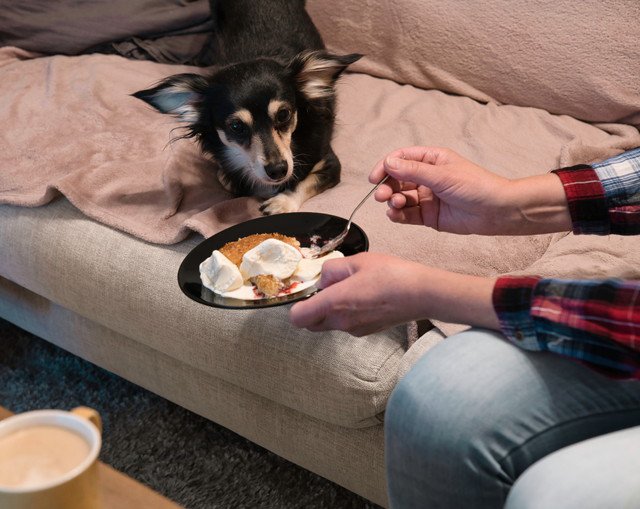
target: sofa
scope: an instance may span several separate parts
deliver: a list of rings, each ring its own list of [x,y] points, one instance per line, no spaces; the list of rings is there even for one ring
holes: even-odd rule
[[[264,447],[379,504],[386,507],[383,422],[386,402],[395,384],[423,354],[467,325],[425,320],[359,338],[340,332],[313,333],[290,326],[287,306],[248,310],[228,310],[205,306],[187,298],[177,285],[177,271],[184,257],[204,239],[233,224],[259,216],[257,199],[231,197],[215,182],[213,166],[189,139],[168,143],[173,123],[128,95],[174,73],[207,71],[192,66],[138,60],[88,51],[80,55],[44,54],[28,47],[3,46],[0,50],[0,114],[4,126],[0,141],[0,316],[67,350],[230,429]],[[640,53],[635,36],[640,4],[627,2],[511,1],[471,2],[408,0],[397,2],[308,0],[307,7],[331,52],[365,54],[337,84],[338,112],[333,146],[344,167],[341,184],[304,204],[302,210],[346,217],[371,187],[366,177],[376,161],[395,148],[412,145],[445,145],[502,175],[516,178],[598,160],[640,145]],[[561,277],[640,277],[640,245],[632,237],[579,237],[569,233],[502,237],[459,236],[387,221],[384,205],[369,200],[354,219],[368,235],[371,249],[455,271],[480,275],[531,273]]]

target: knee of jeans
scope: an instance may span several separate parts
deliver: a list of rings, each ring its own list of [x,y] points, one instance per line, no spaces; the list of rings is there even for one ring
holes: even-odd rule
[[[426,354],[405,377],[398,382],[389,399],[385,416],[385,433],[393,440],[402,442],[403,448],[422,447],[428,446],[427,442],[438,440],[438,447],[457,447],[461,444],[457,439],[449,441],[447,436],[458,437],[469,428],[464,422],[467,414],[462,410],[468,407],[468,402],[465,397],[465,391],[447,391],[447,363],[433,362]]]
[[[486,362],[479,365],[475,355],[468,353],[478,341],[498,342],[497,335],[476,333],[478,335],[463,334],[449,338],[425,354],[396,386],[389,399],[385,416],[385,432],[393,441],[401,441],[403,448],[413,447],[412,441],[420,441],[420,445],[446,452],[454,451],[467,455],[475,456],[480,452],[484,458],[483,439],[491,430],[491,420],[486,418],[486,409],[477,393],[491,390],[484,377],[492,378],[490,364],[500,364],[496,358],[493,363]]]

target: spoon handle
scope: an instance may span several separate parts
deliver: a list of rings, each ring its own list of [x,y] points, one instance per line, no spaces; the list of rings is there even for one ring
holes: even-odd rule
[[[346,226],[339,235],[325,242],[321,248],[315,248],[309,258],[317,258],[337,248],[344,240],[346,238],[351,226],[354,215],[363,204],[376,190],[376,189],[388,179],[389,175],[386,175],[379,183],[375,185],[354,209],[350,217]]]
[[[350,227],[353,218],[355,214],[359,209],[365,202],[379,187],[381,185],[389,178],[388,173],[379,183],[375,185],[361,201],[356,207],[349,218],[348,222],[347,229]]]

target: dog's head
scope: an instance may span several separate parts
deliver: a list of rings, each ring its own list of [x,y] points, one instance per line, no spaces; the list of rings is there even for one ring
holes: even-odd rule
[[[187,124],[188,135],[197,137],[205,150],[214,155],[227,175],[236,174],[234,180],[243,180],[253,187],[276,189],[291,178],[294,168],[294,157],[292,149],[292,136],[301,117],[299,110],[307,111],[314,105],[325,107],[329,105],[332,114],[335,82],[348,65],[359,59],[360,55],[336,56],[323,51],[301,53],[284,66],[273,59],[260,59],[222,67],[208,77],[192,74],[182,74],[169,77],[154,88],[137,92],[134,96],[147,102],[161,112],[171,114]]]

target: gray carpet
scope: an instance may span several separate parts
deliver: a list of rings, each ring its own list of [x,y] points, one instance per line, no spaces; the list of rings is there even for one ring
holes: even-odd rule
[[[90,406],[99,411],[104,421],[104,441],[101,460],[152,488],[189,509],[240,508],[332,508],[377,509],[376,505],[265,450],[225,428],[194,414],[42,340],[0,319],[0,404],[15,412],[44,408],[68,409],[80,405]]]

